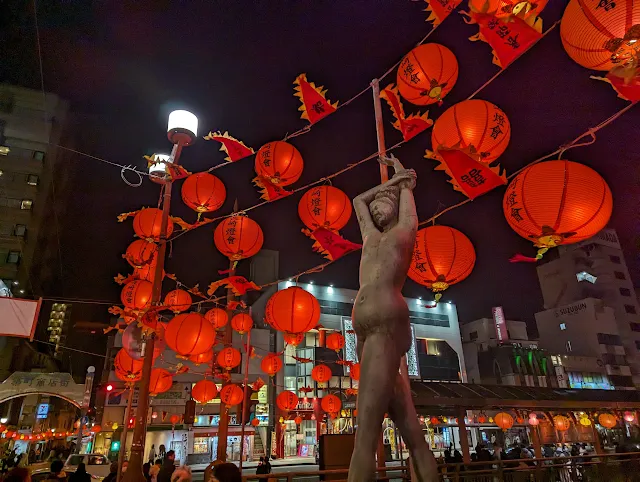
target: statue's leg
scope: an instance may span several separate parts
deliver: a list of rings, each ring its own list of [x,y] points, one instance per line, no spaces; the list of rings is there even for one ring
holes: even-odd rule
[[[389,404],[399,366],[399,357],[393,347],[394,343],[389,337],[382,334],[375,333],[367,336],[363,349],[361,360],[361,371],[358,389],[358,405],[357,426],[355,445],[350,464],[348,478],[348,482],[368,482],[375,479],[375,456],[384,416]]]
[[[409,449],[412,464],[416,473],[417,480],[420,482],[434,482],[438,480],[437,465],[434,455],[429,448],[419,423],[413,402],[409,385],[407,380],[401,375],[397,374],[395,380],[395,385],[394,390],[389,407],[389,414],[396,425],[399,429],[402,436]]]

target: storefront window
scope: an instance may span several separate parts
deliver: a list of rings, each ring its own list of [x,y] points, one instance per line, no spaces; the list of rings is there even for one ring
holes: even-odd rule
[[[205,437],[195,437],[194,440],[194,444],[193,453],[196,454],[204,454],[209,453],[209,438]]]

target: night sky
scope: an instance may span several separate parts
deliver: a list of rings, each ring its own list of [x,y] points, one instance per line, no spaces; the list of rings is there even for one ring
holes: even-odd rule
[[[171,150],[165,134],[167,112],[183,107],[199,115],[201,136],[212,130],[226,130],[256,149],[304,126],[291,82],[304,71],[310,80],[329,89],[327,98],[344,102],[393,65],[430,30],[424,2],[401,0],[311,2],[242,0],[234,2],[139,1],[135,2],[38,2],[45,89],[70,100],[75,117],[75,147],[95,156],[144,168],[143,155]],[[500,162],[509,173],[562,145],[626,105],[607,84],[589,79],[591,72],[574,63],[564,52],[557,28],[515,63],[477,97],[493,102],[506,112],[512,124],[512,139]],[[158,186],[148,181],[140,188],[130,188],[121,181],[119,169],[76,154],[71,165],[75,178],[73,200],[62,223],[64,281],[53,295],[118,302],[120,289],[111,278],[129,267],[120,257],[133,236],[132,222],[116,223],[117,214],[158,203]],[[499,189],[438,219],[438,223],[460,229],[474,242],[478,264],[467,280],[447,290],[443,299],[457,302],[461,322],[491,315],[491,306],[503,305],[507,318],[529,321],[543,307],[534,265],[507,262],[516,251],[532,256],[536,249],[509,229],[501,211],[503,189]],[[594,167],[608,182],[615,198],[611,226],[617,229],[636,285],[640,284],[638,189],[640,108],[635,108],[598,134],[595,145],[571,150],[564,157]],[[377,151],[370,91],[351,104],[319,123],[309,133],[291,140],[303,155],[306,167],[297,187],[334,172]],[[488,44],[467,40],[478,28],[464,23],[462,16],[454,12],[429,39],[447,46],[458,57],[460,78],[442,106],[429,109],[434,120],[446,108],[468,97],[497,71]],[[301,193],[250,212],[265,232],[265,248],[281,250],[280,275],[285,278],[324,261],[311,250],[311,241],[302,234],[296,208]],[[16,2],[13,14],[2,21],[6,39],[0,80],[40,89],[33,9]],[[175,240],[167,269],[188,285],[207,286],[228,263],[214,248],[211,224]],[[440,205],[449,205],[464,199],[451,188],[444,173],[433,171],[436,163],[422,158],[431,141],[429,130],[394,152],[405,164],[418,172],[416,199],[420,220],[433,215]],[[228,199],[218,214],[230,213],[235,196],[242,210],[259,201],[257,190],[251,186],[254,159],[247,159],[215,171],[227,187]],[[353,254],[305,280],[357,289],[359,254]],[[370,161],[333,180],[333,184],[352,197],[379,182],[377,162]],[[201,140],[183,152],[182,164],[195,173],[223,161],[218,143]],[[546,29],[560,18],[566,1],[553,0],[542,15]],[[181,204],[178,184],[171,212],[193,223],[196,214]],[[402,138],[390,125],[392,117],[383,105],[388,146]],[[355,215],[342,233],[350,240],[360,241]],[[411,297],[431,294],[408,279],[404,292]],[[106,307],[100,306],[88,318],[108,320]],[[382,81],[382,87],[395,80],[395,73]],[[417,111],[407,103],[407,112]]]

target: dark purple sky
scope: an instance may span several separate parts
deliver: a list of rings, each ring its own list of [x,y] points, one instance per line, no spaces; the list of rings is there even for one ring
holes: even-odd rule
[[[330,100],[346,101],[394,63],[428,32],[424,2],[395,0],[332,2],[183,2],[156,1],[129,2],[39,2],[45,88],[70,100],[78,119],[75,143],[85,152],[121,163],[143,166],[142,155],[171,149],[165,137],[167,112],[177,107],[190,109],[198,115],[202,131],[224,129],[255,148],[303,127],[291,82],[303,71],[309,79],[328,88]],[[495,103],[509,115],[512,131],[511,143],[500,160],[509,173],[570,140],[624,106],[607,84],[589,79],[590,72],[577,65],[564,53],[557,28],[476,97]],[[119,289],[111,277],[128,269],[120,255],[133,238],[131,223],[117,224],[116,214],[157,203],[158,187],[150,182],[135,190],[122,183],[118,169],[75,155],[73,169],[76,176],[73,201],[65,217],[62,243],[65,278],[60,294],[64,296],[118,301]],[[492,306],[503,305],[507,318],[531,320],[542,304],[534,265],[508,263],[508,258],[516,252],[534,254],[532,245],[512,232],[503,217],[501,205],[503,190],[499,189],[439,219],[439,223],[458,228],[472,240],[477,250],[477,265],[467,280],[449,289],[443,297],[457,302],[461,322],[490,315]],[[637,252],[640,218],[638,211],[640,145],[637,141],[640,109],[636,108],[600,133],[594,145],[569,151],[564,157],[592,166],[606,178],[615,196],[611,225],[618,230],[636,285],[640,282]],[[313,128],[311,132],[292,141],[305,157],[305,171],[296,187],[336,171],[376,151],[372,100],[369,92]],[[467,40],[478,30],[454,12],[429,39],[449,47],[459,59],[459,80],[443,106],[430,109],[433,118],[452,104],[466,98],[496,72],[488,45]],[[322,262],[303,233],[297,214],[298,195],[252,211],[251,215],[265,230],[265,248],[281,250],[281,276],[289,276]],[[32,87],[40,87],[33,12],[16,7],[13,18],[4,19],[10,50],[3,53],[3,80]],[[167,269],[188,284],[207,285],[228,262],[214,250],[211,225],[185,235],[175,242]],[[464,199],[451,189],[443,172],[434,172],[435,163],[423,158],[424,150],[430,147],[430,133],[423,133],[395,153],[405,164],[418,172],[416,199],[421,220],[434,214],[439,204],[449,205]],[[216,171],[227,187],[228,199],[219,214],[228,213],[236,196],[242,209],[258,202],[258,194],[251,184],[254,162],[248,159]],[[357,289],[358,255],[351,255],[312,277],[317,282]],[[335,179],[333,184],[353,196],[379,182],[377,165],[373,160]],[[201,141],[184,152],[182,163],[191,171],[201,171],[223,160],[216,143]],[[555,1],[542,13],[546,29],[560,18],[565,1]],[[192,221],[196,217],[176,196],[173,213]],[[400,134],[390,126],[391,116],[384,106],[388,144],[400,141]],[[408,296],[430,295],[408,279],[404,292]],[[354,218],[342,233],[356,242],[360,236]],[[93,317],[108,317],[102,307]]]

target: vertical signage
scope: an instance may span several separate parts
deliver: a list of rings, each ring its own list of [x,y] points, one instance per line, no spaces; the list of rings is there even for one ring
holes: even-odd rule
[[[500,305],[499,307],[493,307],[492,311],[496,333],[498,343],[504,342],[508,340],[508,335],[505,317],[504,316],[503,309]]]

